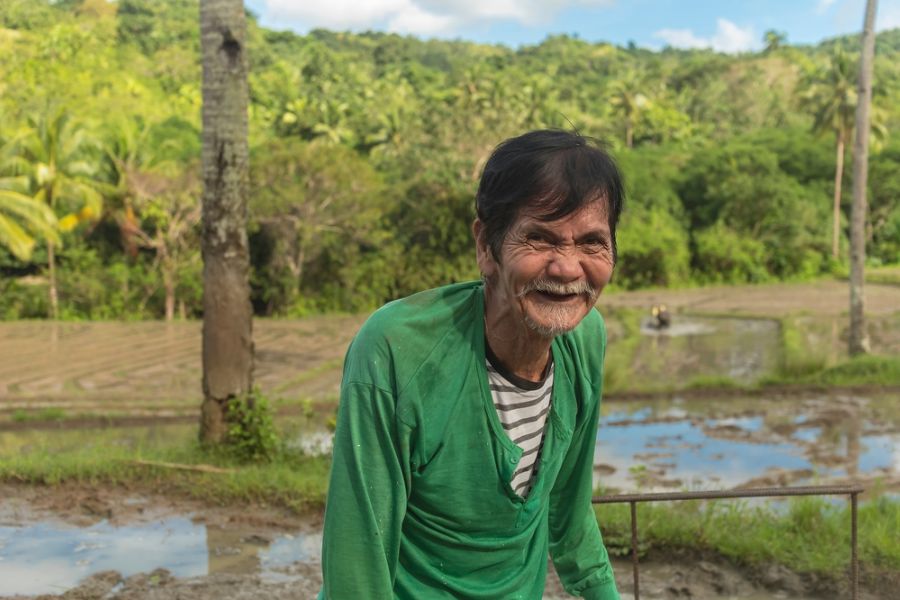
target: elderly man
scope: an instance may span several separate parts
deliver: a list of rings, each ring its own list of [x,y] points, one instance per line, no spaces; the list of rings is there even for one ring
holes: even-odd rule
[[[477,218],[473,225],[481,281],[449,285],[390,303],[371,316],[351,344],[345,362],[324,531],[322,599],[541,599],[549,554],[567,591],[583,598],[610,600],[620,598],[591,505],[592,473],[606,339],[604,323],[593,305],[610,278],[616,259],[615,230],[623,199],[622,179],[612,158],[577,134],[546,130],[531,132],[501,143],[486,164],[476,198]]]

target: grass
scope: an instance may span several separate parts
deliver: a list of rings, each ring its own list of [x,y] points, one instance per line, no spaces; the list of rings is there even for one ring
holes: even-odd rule
[[[850,559],[850,515],[847,503],[834,504],[820,498],[798,498],[786,503],[786,509],[777,509],[767,505],[755,506],[739,501],[660,503],[637,505],[640,541],[639,553],[643,555],[659,552],[686,551],[720,555],[743,567],[764,567],[771,564],[781,564],[797,573],[815,575],[837,586],[846,581]],[[873,581],[887,573],[897,576],[900,569],[900,502],[883,497],[862,504],[859,510],[859,556],[866,578]],[[610,554],[630,554],[631,536],[629,507],[625,504],[599,505],[595,509]]]
[[[900,285],[900,265],[894,265],[890,266],[872,267],[866,269],[865,278],[866,282],[871,283],[876,283],[894,285]]]
[[[59,421],[68,417],[67,413],[62,408],[56,407],[49,407],[35,411],[31,411],[20,409],[15,410],[11,416],[11,420],[18,423],[23,423],[35,421]]]
[[[900,356],[861,355],[852,358],[845,362],[809,375],[801,381],[817,384],[833,386],[870,385],[895,385],[900,384]]]
[[[127,488],[145,488],[188,497],[212,504],[264,503],[302,512],[321,507],[324,502],[330,458],[306,456],[300,453],[281,450],[271,461],[253,464],[241,462],[228,453],[205,449],[192,439],[195,427],[170,427],[163,436],[158,433],[136,441],[122,441],[121,433],[93,430],[82,438],[62,432],[35,434],[24,439],[21,448],[4,448],[0,458],[0,481],[45,485],[72,483],[93,486],[121,486]],[[228,473],[205,473],[138,464],[137,460],[194,465],[208,465],[232,470]],[[186,431],[189,435],[171,435],[170,431]]]
[[[827,363],[826,348],[814,348],[807,342],[807,336],[799,324],[797,319],[792,317],[785,317],[780,320],[781,348],[782,353],[779,370],[776,376],[784,380],[799,379],[820,371],[825,368]]]
[[[860,355],[846,360],[834,366],[820,368],[797,374],[778,374],[764,378],[760,383],[761,387],[791,385],[823,387],[882,386],[900,386],[900,356]]]

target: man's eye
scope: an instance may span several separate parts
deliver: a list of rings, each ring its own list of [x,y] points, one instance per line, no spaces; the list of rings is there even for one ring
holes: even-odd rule
[[[585,252],[594,253],[601,252],[607,248],[607,244],[606,240],[599,238],[589,238],[582,243],[582,247]]]
[[[526,235],[526,241],[530,244],[534,246],[548,246],[552,243],[543,234],[534,233]]]

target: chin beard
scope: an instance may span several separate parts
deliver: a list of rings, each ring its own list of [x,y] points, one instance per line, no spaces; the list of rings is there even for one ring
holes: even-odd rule
[[[533,331],[546,338],[552,338],[570,331],[574,329],[581,321],[583,316],[575,321],[573,313],[576,309],[568,307],[557,307],[550,306],[541,308],[544,318],[543,322],[537,322],[531,316],[526,313],[524,317],[525,324]]]

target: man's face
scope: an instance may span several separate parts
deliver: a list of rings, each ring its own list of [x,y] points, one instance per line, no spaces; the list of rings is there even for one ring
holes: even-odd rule
[[[519,321],[543,337],[551,337],[571,330],[589,313],[602,289],[610,279],[614,264],[611,238],[604,200],[597,200],[586,205],[574,213],[555,221],[543,221],[526,210],[512,226],[502,244],[500,261],[495,261],[488,248],[478,247],[479,265],[491,284],[491,302],[494,308]]]

